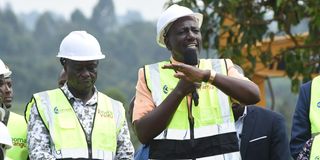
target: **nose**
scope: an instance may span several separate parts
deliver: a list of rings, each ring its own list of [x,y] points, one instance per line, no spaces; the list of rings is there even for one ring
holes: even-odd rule
[[[12,87],[8,86],[10,85],[5,85],[5,92],[7,93],[11,93],[12,91]]]
[[[90,71],[89,73],[88,69],[83,69],[81,73],[81,76],[86,78],[87,77],[91,76],[90,75]]]
[[[191,30],[190,29],[187,33],[187,36],[186,36],[188,40],[194,40],[196,38],[196,34]]]

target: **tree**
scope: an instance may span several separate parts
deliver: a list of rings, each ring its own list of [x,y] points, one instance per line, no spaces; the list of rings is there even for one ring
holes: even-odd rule
[[[114,28],[116,24],[116,19],[114,5],[112,0],[99,0],[98,4],[94,7],[93,13],[91,19],[92,24],[91,22],[93,28],[101,33],[106,33]]]
[[[257,63],[262,63],[267,67],[271,67],[275,64],[281,64],[276,67],[286,70],[285,72],[291,80],[292,84],[292,91],[297,92],[301,81],[306,81],[312,79],[311,75],[319,72],[319,50],[320,38],[319,34],[320,20],[320,1],[314,0],[184,0],[177,3],[188,7],[204,15],[204,19],[202,27],[203,44],[203,48],[207,51],[211,49],[217,50],[220,57],[231,58],[236,64],[247,64],[242,66],[248,74],[253,74]],[[292,45],[286,47],[277,52],[272,54],[272,45],[276,38],[276,36],[289,37],[292,43]],[[304,36],[300,33],[293,33],[293,27],[306,19],[309,21],[308,25],[308,35]],[[273,30],[269,29],[271,24],[276,24],[277,29]],[[263,43],[267,45],[266,49],[261,49],[260,45]],[[172,4],[174,0],[170,0],[167,4]]]
[[[80,26],[84,28],[88,25],[88,21],[84,15],[81,11],[82,10],[76,9],[71,15],[71,22]]]

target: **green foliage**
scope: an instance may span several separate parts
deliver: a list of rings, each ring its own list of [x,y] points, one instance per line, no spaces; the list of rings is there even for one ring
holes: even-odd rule
[[[244,67],[249,74],[254,72],[254,68],[257,62],[263,63],[266,67],[270,67],[270,65],[284,60],[285,64],[285,70],[292,81],[292,91],[297,93],[301,81],[309,80],[312,74],[318,73],[319,60],[320,24],[320,1],[314,0],[309,1],[295,0],[279,0],[275,1],[271,0],[264,1],[248,0],[182,0],[177,3],[191,8],[196,11],[201,12],[204,16],[204,20],[202,25],[203,45],[204,50],[213,49],[218,51],[220,57],[231,58],[235,63],[239,64],[250,63],[249,67]],[[279,56],[272,56],[270,48],[263,50],[259,50],[259,43],[266,39],[269,39],[269,45],[274,42],[274,36],[286,36],[290,38],[295,45],[285,48],[280,52],[275,54]],[[305,19],[309,20],[308,26],[309,34],[303,43],[299,43],[297,37],[298,33],[292,33],[292,28]],[[268,28],[271,23],[277,23],[277,30],[271,30]],[[226,45],[221,45],[222,35],[226,36]],[[170,0],[169,5],[175,2]],[[232,22],[227,24],[226,20]],[[243,49],[246,48],[245,53]]]

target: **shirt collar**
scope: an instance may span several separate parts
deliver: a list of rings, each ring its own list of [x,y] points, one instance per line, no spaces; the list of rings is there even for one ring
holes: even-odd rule
[[[239,117],[239,119],[244,119],[242,118],[246,117],[247,113],[247,106],[243,106],[246,108],[244,108],[244,112],[243,112],[242,116]]]
[[[62,91],[63,91],[70,102],[77,101],[82,101],[82,100],[74,96],[70,91],[67,85],[67,83],[66,83],[61,87]],[[92,97],[87,101],[85,105],[95,105],[97,103],[97,99],[98,91],[94,85],[94,93]]]

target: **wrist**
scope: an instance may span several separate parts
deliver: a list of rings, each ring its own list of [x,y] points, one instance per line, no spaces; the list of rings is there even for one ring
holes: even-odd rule
[[[209,78],[208,83],[213,84],[214,81],[217,73],[213,70],[212,71],[211,69]]]
[[[202,79],[203,82],[208,82],[210,78],[211,74],[211,71],[209,70],[205,70],[204,73],[204,75]]]

